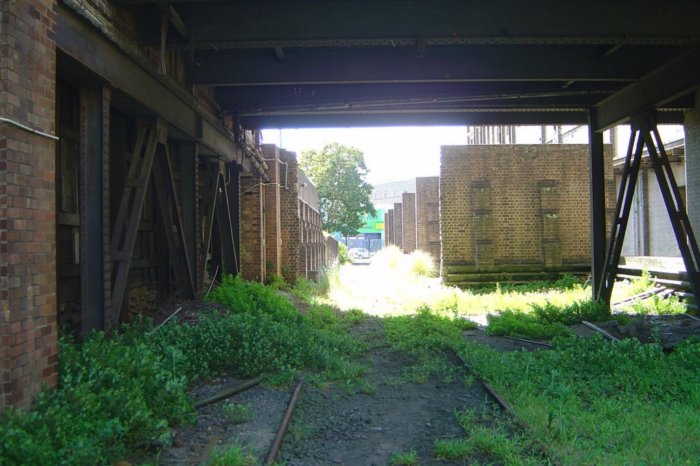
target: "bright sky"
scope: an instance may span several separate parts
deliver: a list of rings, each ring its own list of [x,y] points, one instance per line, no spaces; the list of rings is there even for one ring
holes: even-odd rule
[[[315,129],[273,129],[263,130],[263,142],[275,144],[287,150],[296,152],[299,157],[304,150],[320,149],[328,143],[335,142],[358,148],[363,152],[369,172],[367,180],[371,185],[414,178],[418,176],[439,176],[440,158],[440,145],[466,145],[466,126],[423,126],[417,127],[331,128]]]

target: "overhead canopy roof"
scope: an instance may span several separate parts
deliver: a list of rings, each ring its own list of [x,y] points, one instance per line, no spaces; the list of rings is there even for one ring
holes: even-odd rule
[[[265,0],[171,0],[170,9],[172,24],[166,47],[190,52],[193,84],[214,86],[216,99],[223,111],[237,114],[245,127],[266,127],[404,124],[503,124],[586,123],[589,108],[596,108],[600,129],[624,120],[629,115],[649,107],[665,108],[660,114],[661,121],[682,122],[682,110],[692,106],[691,92],[700,84],[700,1],[578,0]],[[160,4],[154,0],[120,0],[133,8],[149,13]],[[144,36],[155,46],[159,43],[159,23],[142,24]],[[142,18],[158,18],[157,14],[142,14]]]

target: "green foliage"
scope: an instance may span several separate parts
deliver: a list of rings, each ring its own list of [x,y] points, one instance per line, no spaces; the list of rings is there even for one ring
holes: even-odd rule
[[[445,358],[445,350],[451,348],[454,341],[460,339],[461,332],[466,329],[475,328],[475,324],[471,321],[460,319],[451,320],[440,317],[427,308],[422,308],[415,316],[400,316],[385,319],[384,331],[388,341],[392,347],[402,350],[416,357],[417,362],[405,370],[404,379],[416,383],[422,383],[434,376],[440,376],[446,382],[453,381],[459,369]]]
[[[471,454],[473,450],[473,444],[464,438],[460,438],[456,439],[439,439],[434,442],[434,450],[435,456],[439,459],[451,460],[462,459]]]
[[[487,316],[488,323],[487,332],[491,335],[505,335],[523,338],[542,339],[549,339],[560,336],[570,335],[571,331],[565,326],[577,324],[584,320],[596,322],[610,320],[611,316],[608,308],[601,303],[591,300],[575,302],[565,306],[556,306],[548,302],[543,305],[532,304],[532,312],[526,313],[519,311],[507,310],[495,315]]]
[[[643,293],[652,289],[656,285],[651,275],[648,270],[643,270],[641,274],[640,278],[632,280],[632,283],[629,292],[633,295]]]
[[[239,445],[231,445],[229,446],[223,447],[214,452],[211,459],[208,464],[210,466],[253,466],[256,464],[256,460],[254,456]]]
[[[640,301],[633,305],[631,311],[636,314],[645,315],[653,314],[654,315],[672,315],[685,313],[687,309],[684,303],[680,302],[677,296],[660,297],[654,294],[651,298]]]
[[[418,464],[418,457],[417,453],[415,449],[411,449],[411,450],[403,452],[396,452],[391,455],[390,461],[390,465],[403,466],[410,466]]]
[[[192,408],[186,393],[186,380],[170,365],[168,360],[144,342],[138,343],[123,338],[107,339],[103,333],[92,333],[81,346],[64,339],[60,341],[60,386],[55,392],[42,392],[32,411],[7,412],[0,423],[0,459],[3,464],[89,464],[106,463],[119,458],[130,450],[165,444],[169,441],[169,425],[186,422],[192,416]]]
[[[160,447],[170,442],[170,426],[185,423],[194,417],[191,402],[187,394],[188,382],[229,371],[241,376],[274,374],[277,381],[288,381],[296,371],[307,369],[318,372],[321,379],[354,383],[365,369],[351,359],[364,349],[347,333],[346,328],[357,316],[352,314],[347,318],[332,314],[329,309],[313,307],[307,315],[302,315],[277,290],[224,275],[221,286],[212,291],[208,297],[230,309],[225,312],[212,311],[200,315],[197,323],[190,325],[172,322],[155,330],[149,321],[142,320],[123,327],[120,333],[108,338],[102,333],[92,333],[81,345],[65,340],[60,341],[59,389],[41,393],[32,411],[6,411],[0,421],[0,464],[54,465],[84,465],[107,464],[137,449]]]
[[[229,420],[234,424],[241,424],[245,423],[249,421],[253,418],[253,412],[250,406],[246,404],[237,403],[232,401],[229,401],[224,404],[222,409],[225,416]]]
[[[324,229],[331,232],[338,232],[345,236],[353,235],[363,226],[363,214],[375,215],[375,210],[370,199],[372,187],[364,180],[368,172],[365,163],[363,153],[356,148],[344,146],[337,143],[332,143],[317,151],[313,150],[303,152],[299,162],[300,166],[315,185],[320,199],[320,209]]]
[[[351,263],[352,262],[350,258],[349,257],[348,248],[344,243],[340,242],[338,242],[338,261],[340,265],[347,264]]]

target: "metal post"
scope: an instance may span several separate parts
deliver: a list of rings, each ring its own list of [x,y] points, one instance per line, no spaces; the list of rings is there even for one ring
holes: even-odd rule
[[[602,281],[606,247],[605,189],[604,170],[604,155],[603,134],[594,130],[597,126],[597,114],[595,109],[590,109],[589,114],[589,137],[590,189],[591,223],[591,257],[592,291],[594,300],[599,294],[599,288]]]
[[[110,89],[104,86],[84,87],[80,89],[80,176],[79,180],[80,192],[79,202],[80,224],[80,233],[81,331],[83,335],[92,329],[102,330],[106,328],[106,296],[110,295],[106,291],[110,286],[105,265],[105,252],[109,249],[105,243],[109,239],[105,234],[108,229],[105,222],[109,219],[105,192],[109,187],[105,182],[108,178],[109,163]]]

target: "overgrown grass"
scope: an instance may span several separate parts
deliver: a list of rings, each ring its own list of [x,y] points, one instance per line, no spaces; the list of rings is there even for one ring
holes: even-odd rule
[[[520,311],[507,310],[497,314],[491,314],[487,317],[488,323],[487,332],[491,335],[505,335],[523,338],[540,339],[549,339],[560,336],[572,335],[567,326],[580,323],[584,320],[597,322],[611,320],[611,315],[609,309],[601,303],[591,300],[575,302],[565,306],[558,306],[548,303],[542,306],[535,304],[531,306],[531,312],[527,313]]]
[[[255,457],[249,452],[242,447],[234,444],[234,445],[225,446],[215,451],[211,459],[208,464],[210,466],[253,466],[257,463]]]
[[[192,382],[226,372],[242,377],[268,373],[269,379],[280,383],[291,380],[299,371],[311,371],[317,379],[355,383],[365,370],[353,359],[363,351],[363,345],[349,336],[347,327],[362,317],[361,313],[339,314],[324,306],[312,306],[304,316],[274,289],[224,275],[221,286],[211,292],[209,298],[227,307],[225,312],[214,311],[200,315],[197,323],[191,325],[170,323],[155,330],[147,320],[122,327],[120,333],[109,338],[102,333],[93,333],[81,344],[61,339],[59,355],[59,389],[42,393],[31,411],[7,411],[0,420],[0,464],[106,464],[124,457],[135,450],[162,447],[170,442],[170,426],[185,423],[194,417],[187,389]]]
[[[695,464],[700,454],[700,342],[687,341],[667,356],[657,344],[644,344],[632,339],[611,343],[597,337],[590,339],[571,337],[555,339],[553,350],[500,353],[480,345],[468,342],[460,336],[461,321],[427,315],[388,319],[387,326],[394,335],[415,345],[424,340],[423,348],[438,351],[450,348],[458,352],[476,373],[490,382],[513,406],[519,417],[530,426],[535,436],[544,443],[555,460],[564,464]],[[494,432],[487,432],[490,442],[480,442],[482,451],[495,450],[509,443],[502,439],[493,442]],[[502,432],[509,440],[517,440],[510,433]],[[504,456],[498,463],[508,464]]]

